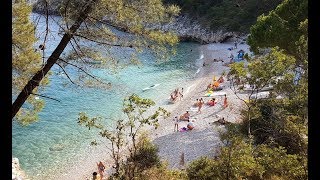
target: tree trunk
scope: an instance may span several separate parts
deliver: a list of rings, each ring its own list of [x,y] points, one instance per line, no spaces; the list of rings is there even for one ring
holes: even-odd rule
[[[47,62],[43,68],[36,73],[19,94],[18,96],[12,105],[12,121],[15,116],[21,107],[35,88],[39,86],[40,82],[45,76],[51,68],[57,61],[61,54],[64,50],[67,45],[70,41],[74,34],[80,26],[84,20],[88,17],[88,15],[91,11],[94,4],[97,0],[92,0],[94,1],[88,2],[88,3],[84,9],[79,15],[75,22],[71,27],[68,32],[66,32],[58,45],[51,55],[48,59]]]

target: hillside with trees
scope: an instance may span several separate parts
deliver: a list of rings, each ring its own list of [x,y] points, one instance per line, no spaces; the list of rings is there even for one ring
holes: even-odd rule
[[[181,7],[181,13],[189,16],[195,19],[200,22],[203,26],[213,30],[221,29],[225,31],[237,31],[241,32],[248,33],[250,26],[254,24],[258,16],[264,13],[267,13],[274,8],[284,0],[165,0],[166,3],[172,4],[176,4]]]

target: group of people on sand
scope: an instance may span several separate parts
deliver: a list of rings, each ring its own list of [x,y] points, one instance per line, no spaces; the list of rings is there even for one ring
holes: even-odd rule
[[[181,132],[182,131],[192,130],[194,127],[194,126],[190,119],[190,115],[189,111],[187,111],[178,118],[178,116],[175,116],[173,120],[174,120],[175,124],[174,129],[174,131],[177,131],[178,133],[179,129],[179,125],[178,125],[180,121],[186,121],[188,122],[187,127],[185,127],[181,128]]]
[[[213,106],[217,103],[215,98],[211,98],[207,103],[208,106]]]
[[[216,90],[214,91],[220,90],[224,89],[223,88],[220,84],[224,82],[224,80],[223,76],[220,76],[218,80],[217,80],[212,83],[211,83],[208,85],[206,90],[211,91]]]
[[[177,89],[176,89],[170,94],[170,98],[171,102],[175,102],[179,97],[180,99],[180,101],[182,97],[183,99],[183,89],[182,87],[180,92],[178,87]]]
[[[203,99],[204,98],[199,98],[201,99],[196,99],[196,101],[193,106],[198,107],[198,109],[197,113],[201,113],[201,109],[205,103]]]
[[[190,124],[190,115],[189,111],[186,111],[185,113],[179,116],[175,116],[173,120],[174,120],[175,124],[174,127],[174,131],[179,131],[179,129],[178,125],[180,121],[188,121],[188,125],[186,129],[187,130],[192,130],[194,126]],[[220,85],[225,81],[223,77],[223,75],[221,75],[216,81],[214,76],[213,82],[208,85],[206,89],[208,92],[209,96],[211,95],[213,91],[223,90],[223,85]],[[216,98],[212,98],[205,103],[202,97],[201,99],[196,99],[196,101],[193,105],[193,106],[198,108],[197,113],[201,114],[201,110],[203,106],[204,105],[211,106],[215,106],[217,103]],[[180,101],[183,96],[183,87],[180,93],[179,89],[175,89],[173,93],[170,94],[170,99],[173,103],[174,102],[180,97]],[[228,48],[229,52],[230,50],[230,56],[227,58],[230,58],[230,63],[233,63],[235,59],[234,60],[234,56],[231,52],[233,49],[237,49],[238,47],[238,43],[237,40],[234,44],[234,47]],[[223,107],[224,108],[228,107],[228,103],[227,96],[228,95],[224,94]],[[245,51],[242,50],[238,51],[238,58],[243,58],[244,52]],[[225,62],[220,58],[218,59],[214,59],[214,63],[220,61]],[[206,66],[206,63],[204,61],[203,66]]]

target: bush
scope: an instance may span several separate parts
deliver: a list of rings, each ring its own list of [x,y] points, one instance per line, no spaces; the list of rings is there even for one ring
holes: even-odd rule
[[[135,155],[130,159],[127,161],[132,162],[135,164],[138,171],[138,172],[155,166],[159,166],[160,164],[160,159],[157,153],[159,152],[158,147],[154,144],[148,139],[146,134],[142,134],[139,139],[138,143],[137,144],[137,151]]]
[[[187,168],[187,175],[190,180],[200,180],[198,179],[205,180],[210,180],[214,179],[214,160],[210,159],[206,157],[200,157],[200,158],[196,160],[191,162]]]

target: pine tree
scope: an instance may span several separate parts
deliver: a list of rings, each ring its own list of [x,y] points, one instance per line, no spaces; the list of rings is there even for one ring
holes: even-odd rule
[[[35,36],[35,28],[34,24],[30,21],[29,17],[32,9],[32,7],[26,3],[27,2],[23,0],[21,1],[14,1],[12,8],[12,84],[13,96],[15,97],[19,91],[21,91],[23,88],[36,72],[40,70],[42,65],[42,61],[40,52],[35,50],[37,49],[34,46],[37,40]],[[38,96],[30,96],[27,100],[26,105],[22,108],[17,117],[18,122],[24,125],[37,120],[37,114],[42,108],[44,104],[44,100],[34,98]],[[48,83],[48,79],[46,77],[40,84],[44,85]],[[36,94],[37,88],[30,92],[30,94]]]

